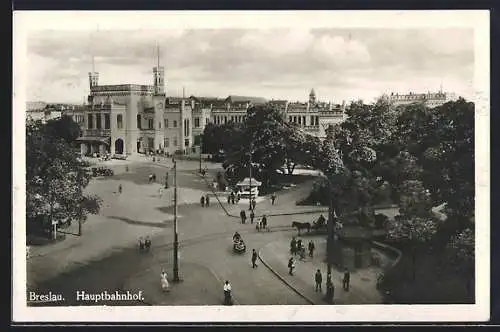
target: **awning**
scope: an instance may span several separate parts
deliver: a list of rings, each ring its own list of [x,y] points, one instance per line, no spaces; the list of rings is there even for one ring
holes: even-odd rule
[[[75,140],[77,141],[84,142],[99,143],[103,143],[109,145],[110,145],[110,137],[79,137]]]
[[[243,180],[238,183],[237,182],[237,186],[250,186],[250,178],[244,178]],[[262,182],[255,180],[257,179],[252,178],[251,181],[251,185],[254,186],[261,186]]]

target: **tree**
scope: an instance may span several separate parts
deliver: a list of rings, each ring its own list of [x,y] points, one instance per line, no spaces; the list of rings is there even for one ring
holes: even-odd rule
[[[75,153],[70,149],[68,142],[61,138],[52,136],[46,126],[38,122],[28,121],[26,128],[26,164],[27,168],[26,181],[26,203],[27,229],[28,233],[42,233],[51,232],[53,221],[59,225],[69,224],[73,221],[79,222],[79,226],[84,222],[88,214],[97,214],[101,204],[100,198],[94,195],[85,194],[84,189],[90,181],[90,176],[86,169],[87,164],[79,159]]]
[[[447,245],[447,252],[450,262],[452,262],[455,268],[455,271],[464,275],[466,279],[466,283],[465,285],[467,293],[470,297],[473,283],[471,282],[474,277],[475,267],[475,241],[474,230],[470,228],[466,228],[452,237],[451,238]]]
[[[473,221],[474,213],[475,181],[474,174],[474,104],[461,98],[459,100],[446,103],[442,106],[430,109],[422,105],[411,105],[402,110],[397,122],[397,129],[393,137],[394,144],[409,153],[421,169],[416,177],[420,179],[431,194],[434,206],[446,203],[447,209],[449,236],[471,226]]]
[[[234,142],[229,149],[229,153],[230,157],[226,166],[226,170],[233,179],[237,179],[248,175],[248,169],[252,166],[252,173],[262,178],[264,185],[269,185],[275,175],[277,170],[283,170],[283,165],[287,168],[288,174],[292,174],[297,163],[306,160],[306,142],[310,143],[311,139],[308,139],[306,134],[300,131],[298,127],[285,121],[282,112],[267,105],[260,105],[249,108],[247,112],[247,116],[236,139],[230,140]]]
[[[68,115],[64,115],[60,118],[47,121],[45,129],[48,135],[61,138],[69,144],[73,144],[76,139],[80,136],[81,130],[80,126]]]
[[[400,213],[392,220],[388,222],[388,228],[387,237],[394,241],[401,242],[410,246],[412,258],[412,280],[415,281],[416,258],[416,250],[421,244],[426,243],[436,234],[439,226],[439,220],[431,213],[432,203],[429,191],[425,189],[421,181],[415,180],[408,180],[403,182],[400,189]]]

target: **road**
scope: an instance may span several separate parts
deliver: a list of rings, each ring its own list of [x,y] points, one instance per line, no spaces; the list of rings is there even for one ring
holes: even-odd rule
[[[94,181],[89,189],[94,190],[104,199],[106,205],[98,216],[92,216],[84,226],[84,237],[71,237],[64,241],[37,251],[38,255],[28,260],[28,288],[40,291],[61,292],[67,300],[64,304],[70,304],[76,289],[91,292],[121,290],[129,277],[154,265],[171,256],[167,244],[173,241],[171,210],[167,203],[168,199],[159,197],[158,189],[162,185],[148,184],[147,176],[152,170],[162,174],[165,168],[157,165],[131,164],[128,172],[117,170],[115,177]],[[304,300],[292,291],[263,266],[253,270],[250,265],[250,253],[252,248],[257,249],[279,236],[283,236],[281,232],[257,233],[251,224],[241,225],[238,219],[229,217],[216,203],[207,208],[202,208],[196,203],[202,193],[206,192],[206,185],[190,171],[179,169],[179,184],[190,188],[180,188],[180,192],[185,194],[185,203],[192,203],[179,206],[179,234],[181,241],[205,237],[205,241],[192,240],[190,245],[181,245],[181,260],[208,265],[217,275],[220,280],[230,279],[235,290],[235,296],[240,304],[305,304]],[[234,255],[231,251],[232,234],[237,230],[244,234],[249,250],[245,255]],[[147,257],[137,252],[136,242],[139,235],[151,235],[153,242],[153,253]],[[278,203],[282,209],[295,205],[294,192],[303,195],[303,187],[289,190]],[[289,217],[274,217],[270,219],[270,225],[290,225]],[[115,192],[119,183],[123,184],[124,190],[121,196]]]

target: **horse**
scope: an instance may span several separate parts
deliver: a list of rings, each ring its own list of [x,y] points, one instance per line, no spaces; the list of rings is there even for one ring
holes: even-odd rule
[[[293,227],[297,228],[298,232],[299,236],[302,229],[307,229],[308,233],[309,233],[311,228],[311,224],[308,222],[299,222],[295,221],[293,222],[292,223],[292,227]]]

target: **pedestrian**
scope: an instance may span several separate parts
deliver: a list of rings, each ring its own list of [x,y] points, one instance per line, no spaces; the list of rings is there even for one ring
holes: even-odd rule
[[[315,249],[315,246],[313,242],[311,241],[313,240],[311,240],[308,245],[309,255],[309,257],[313,258],[311,257],[313,257],[313,253]]]
[[[325,301],[330,304],[333,304],[334,294],[334,285],[332,281],[331,274],[329,274],[327,275],[326,284],[326,288]]]
[[[320,269],[318,269],[315,274],[315,281],[316,285],[315,287],[315,291],[318,292],[318,289],[321,293],[322,289],[322,275]]]
[[[256,200],[254,199],[256,198],[252,199],[251,206],[252,204],[252,210],[255,210],[256,204]]]
[[[301,247],[301,249],[299,253],[300,255],[300,260],[304,261],[305,259],[305,247]]]
[[[231,204],[233,204],[234,206],[235,202],[235,195],[233,191],[231,191],[230,198]]]
[[[118,187],[118,191],[121,195],[122,191],[122,186],[120,183]]]
[[[261,222],[262,224],[262,228],[263,230],[267,230],[267,219],[266,215],[263,215],[262,218]]]
[[[271,201],[273,206],[275,203],[275,201],[277,197],[275,193],[274,192],[271,196]]]
[[[156,175],[157,174],[153,173],[152,178],[153,182],[156,182]]]
[[[227,197],[227,203],[230,204],[231,202],[231,197],[229,194]]]
[[[153,175],[151,173],[148,178],[149,183],[151,183],[153,179]]]
[[[240,213],[240,217],[241,217],[242,224],[245,224],[246,220],[246,215],[245,210],[242,209]]]
[[[296,237],[293,237],[290,243],[290,251],[292,255],[295,255],[297,250],[297,242],[295,238]]]
[[[302,250],[302,240],[300,239],[298,239],[297,244],[297,253],[301,254],[300,253]]]
[[[252,259],[251,257],[252,264],[252,268],[256,268],[257,266],[256,261],[258,256],[256,251],[257,250],[253,249],[252,254]]]
[[[253,224],[255,216],[254,211],[251,211],[250,216],[251,224]]]
[[[209,196],[207,193],[205,200],[207,208],[210,204],[210,201]]]
[[[129,167],[127,164],[125,167],[125,171],[128,172],[129,172]]]
[[[201,196],[200,201],[202,207],[206,206],[205,205],[205,196]]]
[[[295,262],[293,257],[290,257],[289,262],[288,260],[289,275],[293,275],[293,271],[295,267]]]
[[[350,281],[350,273],[348,269],[346,268],[344,272],[343,281],[343,287],[344,291],[349,291]]]
[[[139,237],[138,246],[139,246],[139,250],[142,251],[144,250],[144,241],[143,237]]]

